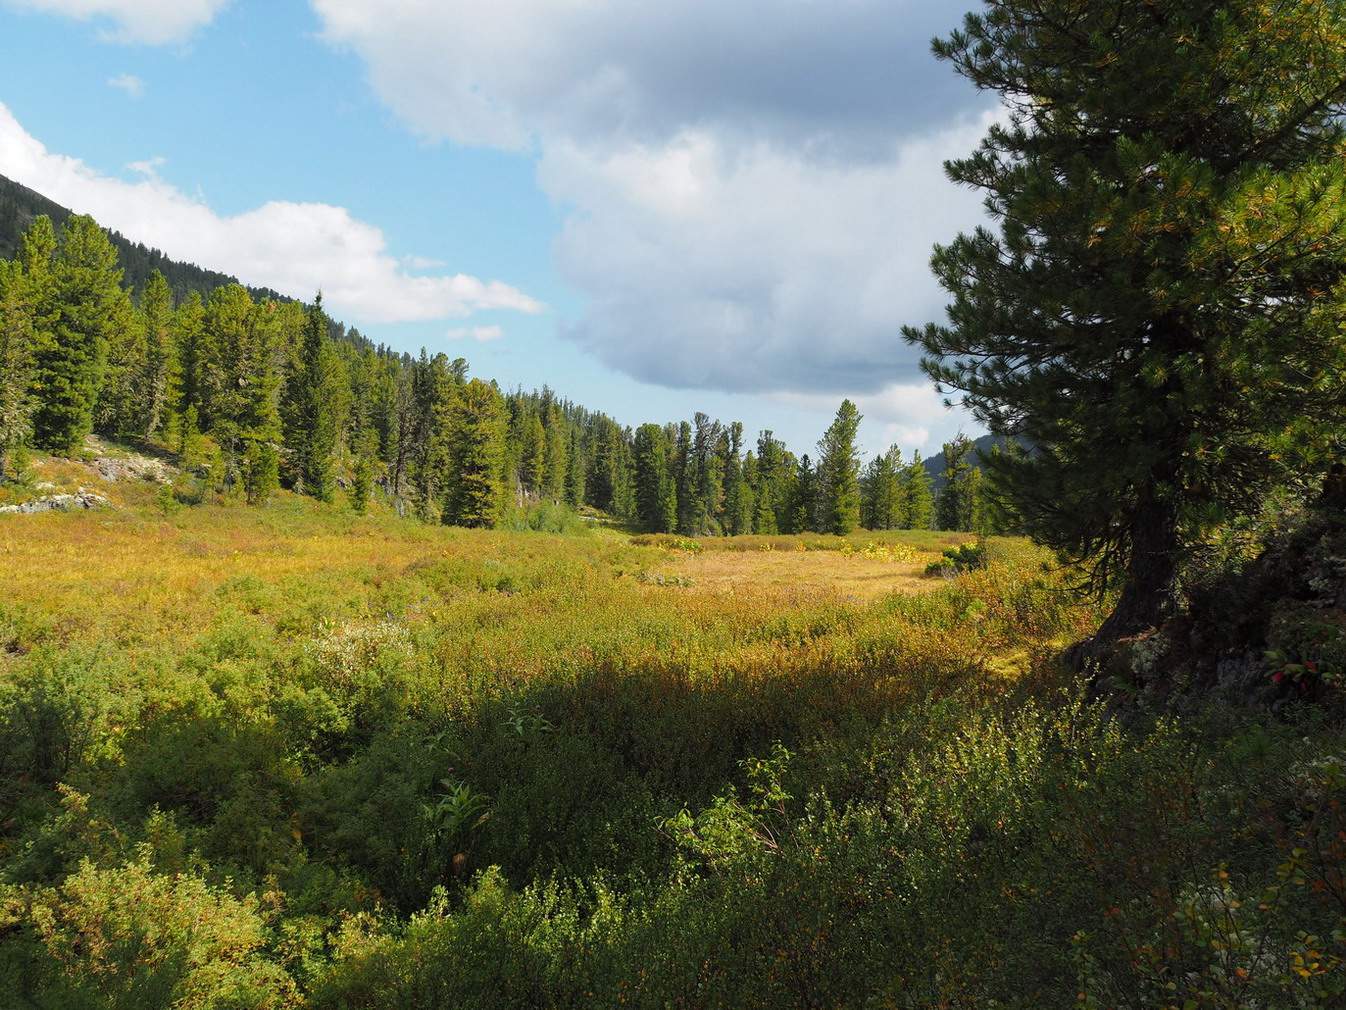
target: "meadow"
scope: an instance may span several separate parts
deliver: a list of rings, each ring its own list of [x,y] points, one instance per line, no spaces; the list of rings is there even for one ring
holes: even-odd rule
[[[1345,755],[1336,701],[1266,711],[1195,705],[1179,717],[1145,701],[1094,703],[1056,658],[1097,623],[1098,610],[1075,601],[1051,559],[1020,539],[990,539],[985,569],[927,578],[926,565],[969,537],[930,532],[687,540],[569,524],[570,533],[455,530],[278,495],[265,506],[178,505],[149,480],[110,485],[116,509],[0,518],[0,1005],[7,1007],[773,1007],[1328,1006],[1346,991]]]

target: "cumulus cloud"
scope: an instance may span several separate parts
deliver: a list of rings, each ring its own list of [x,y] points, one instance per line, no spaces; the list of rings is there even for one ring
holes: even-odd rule
[[[133,75],[124,73],[108,80],[108,86],[123,90],[132,98],[141,98],[144,94],[146,85],[143,80]]]
[[[459,340],[466,339],[482,343],[500,339],[504,336],[504,329],[499,325],[490,325],[475,327],[458,327],[449,329],[445,334],[446,338],[452,340]]]
[[[373,6],[364,0],[311,0],[330,42],[354,48],[366,61],[372,86],[402,117],[429,136],[497,147],[527,147],[535,132],[543,140],[562,135],[582,143],[659,143],[691,126],[716,126],[752,139],[768,139],[829,156],[861,156],[867,149],[882,155],[892,134],[946,121],[966,100],[952,74],[930,75],[929,39],[957,25],[965,0],[682,0],[677,4],[654,0],[389,0]]]
[[[327,305],[335,314],[367,324],[459,318],[487,309],[508,309],[536,314],[546,306],[508,284],[461,275],[410,275],[389,252],[381,230],[354,218],[343,208],[323,204],[274,202],[233,217],[218,216],[202,201],[190,198],[157,178],[157,158],[134,165],[146,178],[134,183],[101,176],[76,159],[50,153],[19,124],[7,107],[0,103],[0,173],[64,205],[94,216],[100,223],[177,258],[233,274],[248,283],[267,286],[292,297],[308,299],[321,288]]]
[[[549,191],[586,210],[569,218],[554,247],[562,277],[593,296],[590,309],[567,334],[613,366],[643,380],[672,386],[746,391],[809,390],[873,392],[892,382],[914,380],[917,356],[900,337],[900,324],[936,318],[945,301],[927,266],[933,242],[950,238],[951,222],[970,224],[981,214],[975,197],[943,185],[942,158],[971,149],[985,124],[977,123],[895,147],[887,159],[818,164],[763,145],[732,150],[713,136],[691,133],[656,149],[625,150],[602,158],[572,145],[556,144],[543,159],[542,178]]]
[[[311,0],[329,41],[362,57],[373,89],[414,129],[428,137],[539,153],[539,183],[567,216],[552,248],[563,279],[589,296],[588,309],[564,333],[610,365],[638,379],[681,388],[869,394],[919,380],[915,353],[900,337],[900,326],[939,317],[945,299],[927,269],[932,245],[982,220],[979,199],[948,184],[940,162],[972,150],[994,112],[983,98],[929,56],[929,39],[957,25],[966,0],[684,0],[676,5],[653,0],[387,0],[374,9],[362,0]]]
[[[226,6],[229,0],[2,0],[9,7],[59,14],[83,21],[94,21],[102,25],[101,34],[110,41],[156,45],[186,41],[196,30],[210,23],[218,12]]]

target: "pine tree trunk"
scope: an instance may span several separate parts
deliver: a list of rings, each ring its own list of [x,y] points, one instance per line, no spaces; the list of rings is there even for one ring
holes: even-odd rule
[[[1127,582],[1113,610],[1083,650],[1085,660],[1101,655],[1122,639],[1134,636],[1157,626],[1163,618],[1168,607],[1175,577],[1178,545],[1176,508],[1168,503],[1151,498],[1137,505],[1131,520],[1131,552],[1127,567]]]
[[[1346,511],[1346,466],[1339,461],[1333,463],[1328,473],[1324,478],[1320,493],[1319,506],[1325,508]]]

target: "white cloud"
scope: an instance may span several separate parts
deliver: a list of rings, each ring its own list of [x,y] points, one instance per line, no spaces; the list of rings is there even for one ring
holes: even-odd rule
[[[9,7],[59,14],[83,21],[93,20],[111,25],[100,33],[110,41],[156,45],[184,42],[198,29],[210,23],[218,12],[226,6],[229,0],[1,0]]]
[[[0,103],[0,172],[65,206],[94,216],[101,224],[174,257],[238,276],[244,282],[269,287],[292,297],[307,299],[320,289],[332,314],[363,324],[460,318],[486,309],[508,309],[536,314],[546,306],[504,282],[482,280],[462,274],[427,276],[408,274],[388,251],[380,229],[351,217],[344,208],[321,204],[274,202],[235,217],[219,217],[203,202],[188,197],[156,177],[154,159],[131,166],[148,177],[133,184],[99,175],[76,159],[50,153],[23,129],[6,107]]]
[[[562,278],[589,296],[588,308],[565,334],[628,376],[673,387],[742,391],[877,395],[894,383],[919,383],[918,352],[904,343],[899,328],[939,317],[946,300],[927,268],[932,246],[981,221],[980,200],[945,180],[941,160],[972,151],[989,121],[988,102],[928,54],[929,39],[958,25],[966,0],[681,0],[386,0],[375,7],[362,0],[311,0],[330,43],[351,49],[364,59],[371,87],[411,128],[433,139],[540,152],[538,182],[567,216],[552,249]],[[940,422],[924,416],[903,423],[909,436]]]
[[[429,270],[445,266],[446,264],[442,261],[437,260],[411,254],[408,254],[401,257],[401,262],[410,269],[417,270]]]
[[[132,98],[139,98],[144,95],[146,86],[144,81],[133,75],[124,73],[108,80],[108,86],[123,90]]]
[[[488,326],[452,328],[445,332],[445,337],[450,340],[468,339],[481,343],[497,340],[504,336],[504,329],[499,325],[490,325]]]
[[[863,418],[861,433],[863,450],[868,454],[887,451],[894,444],[908,457],[914,448],[926,447],[926,456],[938,452],[941,444],[969,426],[968,415],[946,409],[941,398],[928,383],[889,384],[876,393],[850,396]],[[769,399],[784,406],[828,418],[824,425],[834,416],[841,398],[831,394],[783,392],[769,395]],[[812,452],[812,446],[801,450]]]
[[[944,183],[942,159],[972,149],[986,124],[979,122],[897,145],[886,159],[820,164],[762,144],[731,149],[720,138],[689,132],[668,145],[598,156],[569,144],[552,144],[541,165],[542,184],[557,198],[585,209],[569,217],[553,248],[563,278],[593,295],[589,310],[568,334],[613,366],[643,380],[675,386],[729,390],[876,391],[889,382],[914,380],[918,355],[901,337],[900,325],[938,317],[946,300],[927,267],[932,245],[980,219],[979,200]]]
[[[583,143],[659,143],[689,126],[714,127],[824,153],[854,153],[885,145],[895,132],[945,120],[965,103],[966,92],[949,72],[930,75],[929,39],[958,25],[966,0],[679,0],[381,0],[310,0],[330,42],[355,49],[366,62],[371,85],[394,110],[425,135],[459,142],[517,149],[561,135]]]
[[[145,160],[128,163],[126,167],[132,171],[148,179],[157,180],[159,176],[159,168],[166,163],[166,159],[161,156],[156,156]]]

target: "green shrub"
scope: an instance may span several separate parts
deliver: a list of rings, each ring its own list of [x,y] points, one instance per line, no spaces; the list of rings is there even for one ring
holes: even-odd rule
[[[984,539],[961,544],[956,547],[944,550],[940,561],[930,563],[924,572],[928,576],[940,575],[948,577],[984,568],[987,563],[987,544]]]
[[[102,1010],[157,1010],[189,1006],[206,1010],[281,1010],[299,1005],[298,989],[283,968],[266,957],[269,928],[255,899],[234,896],[194,875],[163,875],[153,871],[146,851],[134,862],[102,870],[87,861],[57,888],[25,891],[0,886],[0,934],[7,949],[17,934],[30,957],[0,981],[6,1006],[98,1007]]]
[[[586,535],[592,532],[592,527],[586,520],[573,510],[561,505],[543,503],[524,509],[516,509],[511,512],[503,524],[503,528],[515,531],[531,531],[572,536],[577,535]]]
[[[473,857],[477,865],[497,864],[509,880],[524,883],[557,874],[582,879],[604,870],[629,877],[658,869],[665,849],[655,830],[656,802],[649,786],[620,759],[589,734],[565,730],[543,735],[508,757],[506,748],[486,748],[468,761],[468,771],[490,796],[490,821],[485,824],[479,853]]]

